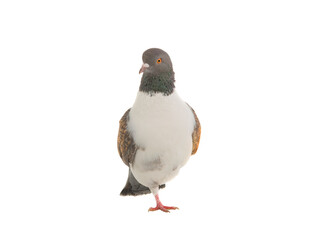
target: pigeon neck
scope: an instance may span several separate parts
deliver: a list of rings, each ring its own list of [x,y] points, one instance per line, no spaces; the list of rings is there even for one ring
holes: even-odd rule
[[[140,91],[148,93],[151,95],[155,93],[163,93],[163,95],[167,96],[173,93],[175,87],[174,83],[175,81],[174,76],[174,72],[172,71],[173,72],[163,73],[159,75],[145,74],[143,74],[139,90]]]

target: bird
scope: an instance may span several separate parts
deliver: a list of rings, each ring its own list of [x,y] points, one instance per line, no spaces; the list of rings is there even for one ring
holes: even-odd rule
[[[139,74],[143,73],[141,79],[139,89],[134,104],[124,114],[119,122],[119,128],[117,142],[118,152],[123,162],[128,166],[129,170],[127,182],[120,195],[125,196],[134,196],[151,193],[155,196],[156,206],[148,209],[150,211],[155,211],[159,210],[166,212],[177,209],[178,207],[163,205],[159,197],[159,189],[164,188],[166,183],[175,177],[179,172],[180,168],[184,166],[192,155],[196,153],[199,145],[201,132],[201,126],[198,118],[193,108],[184,101],[178,94],[175,88],[175,76],[171,59],[167,53],[161,49],[157,48],[150,48],[144,52],[142,56],[143,64],[139,71]]]

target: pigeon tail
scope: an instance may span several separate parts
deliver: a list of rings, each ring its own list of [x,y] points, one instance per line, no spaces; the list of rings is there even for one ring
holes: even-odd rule
[[[147,187],[139,183],[133,175],[131,171],[131,169],[129,169],[129,173],[127,182],[120,194],[122,196],[134,196],[146,194],[151,193],[150,189]],[[165,187],[165,184],[159,186],[160,189]]]

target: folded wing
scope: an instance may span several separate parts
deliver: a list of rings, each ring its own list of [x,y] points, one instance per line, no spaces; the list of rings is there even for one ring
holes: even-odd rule
[[[129,121],[129,115],[130,109],[128,109],[125,113],[121,119],[119,123],[120,123],[117,142],[118,150],[118,151],[121,158],[126,165],[129,166],[129,163],[133,163],[133,162],[135,158],[136,152],[138,149],[137,145],[135,144],[134,140],[131,135],[127,129],[128,119]]]
[[[192,111],[195,119],[195,124],[194,129],[192,135],[192,142],[193,144],[192,153],[191,153],[192,155],[196,153],[197,152],[200,140],[201,132],[201,126],[198,118],[195,112],[192,107],[188,105]]]

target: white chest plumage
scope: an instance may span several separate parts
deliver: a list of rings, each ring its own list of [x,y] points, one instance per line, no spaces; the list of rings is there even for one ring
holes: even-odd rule
[[[131,167],[132,172],[137,180],[144,185],[152,189],[153,188],[168,181],[177,175],[178,171],[187,161],[191,155],[192,147],[192,134],[195,124],[195,120],[192,112],[188,105],[181,99],[175,91],[170,96],[164,96],[160,93],[150,95],[143,92],[139,92],[135,102],[129,114],[128,130],[132,135],[135,142],[139,149],[136,154],[134,163]]]

